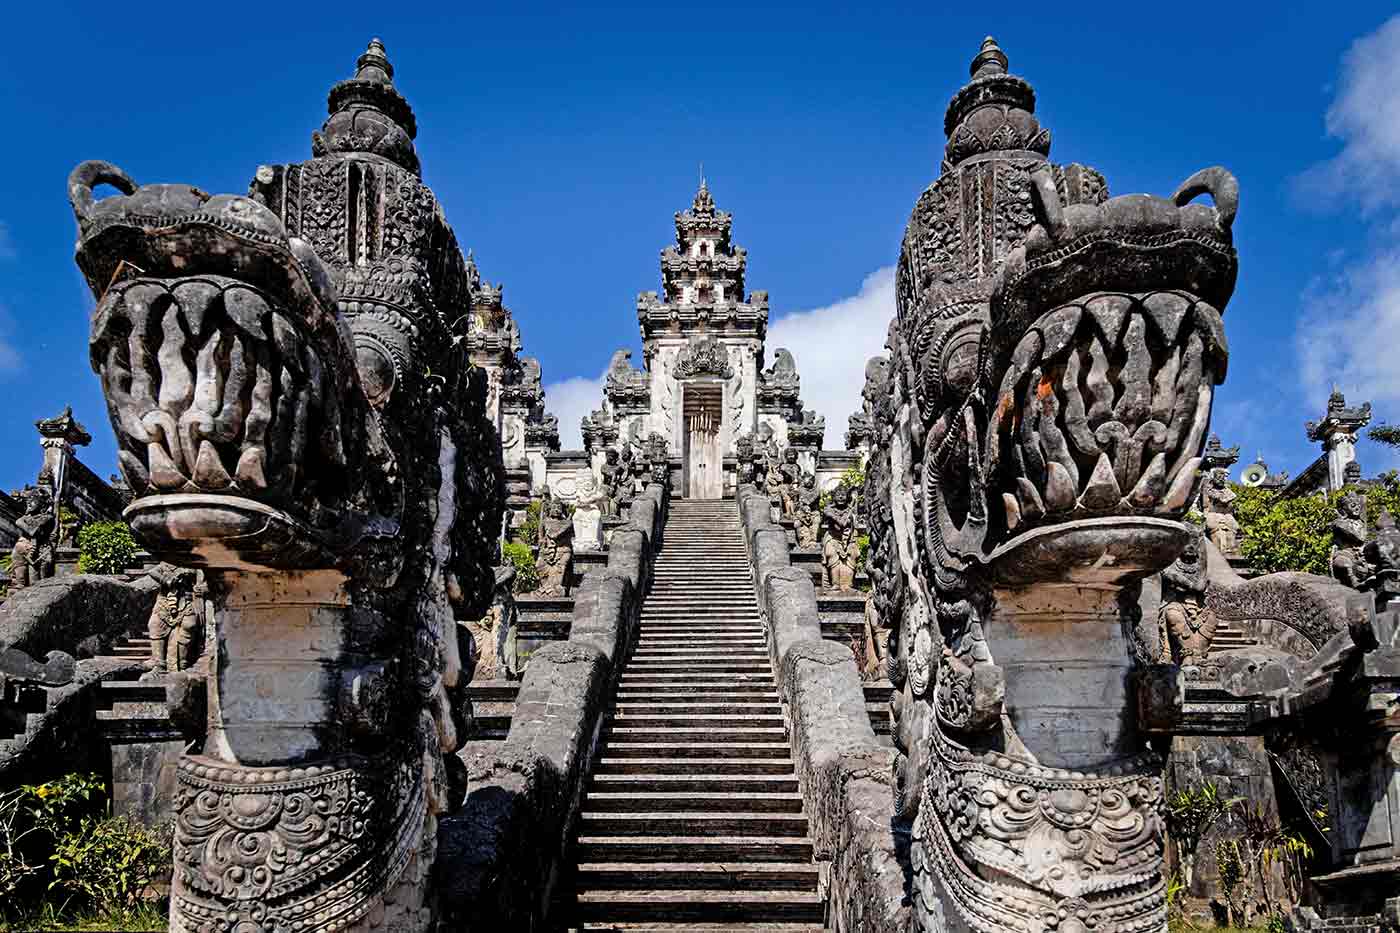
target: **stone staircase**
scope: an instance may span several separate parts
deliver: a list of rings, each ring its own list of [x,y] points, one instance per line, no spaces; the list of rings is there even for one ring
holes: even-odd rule
[[[754,592],[745,546],[734,501],[672,501],[652,588],[641,611],[638,642],[622,672],[577,822],[574,887],[559,906],[569,922],[585,930],[667,929],[821,930],[824,912],[811,840]]]

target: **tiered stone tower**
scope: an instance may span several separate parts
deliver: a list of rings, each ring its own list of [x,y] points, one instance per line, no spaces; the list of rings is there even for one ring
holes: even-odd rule
[[[731,241],[732,215],[718,208],[703,178],[689,209],[675,214],[676,244],[661,251],[662,292],[648,291],[638,296],[637,310],[644,350],[644,369],[633,368],[629,350],[616,351],[607,377],[604,407],[583,421],[585,443],[597,461],[608,446],[638,445],[654,433],[665,439],[679,460],[678,491],[691,498],[718,498],[733,487],[735,444],[744,434],[779,449],[794,444],[803,452],[808,470],[815,469],[824,427],[820,417],[802,411],[796,365],[789,351],[777,349],[772,367],[763,370],[769,305],[767,291],[746,292],[746,250]]]

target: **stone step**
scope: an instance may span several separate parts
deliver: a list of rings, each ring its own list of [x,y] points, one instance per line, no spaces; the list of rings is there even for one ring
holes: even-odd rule
[[[519,681],[503,680],[478,680],[467,683],[467,694],[473,701],[494,702],[514,702],[519,692]]]
[[[816,892],[794,891],[762,891],[744,892],[705,890],[655,890],[617,891],[605,890],[580,892],[574,908],[576,918],[586,922],[646,921],[645,929],[656,930],[655,921],[690,924],[695,921],[717,923],[742,921],[753,929],[771,929],[755,925],[761,921],[798,921],[817,924],[824,918],[825,902]],[[695,929],[687,924],[683,929]]]
[[[600,862],[674,862],[678,861],[733,862],[809,862],[812,858],[812,844],[810,839],[797,837],[727,836],[670,836],[655,834],[650,836],[600,837],[580,835],[577,848],[580,864]]]
[[[687,670],[649,672],[636,672],[629,670],[623,673],[619,679],[619,685],[630,689],[647,688],[665,685],[682,685],[695,683],[695,672]],[[706,679],[702,682],[704,689],[736,683],[748,683],[761,684],[768,688],[773,687],[773,678],[771,672],[728,672],[711,670],[705,671]],[[708,678],[720,674],[728,675],[724,681],[717,682]]]
[[[610,739],[604,751],[605,756],[620,758],[670,758],[679,762],[685,759],[747,759],[782,760],[790,764],[790,748],[787,741],[749,742],[732,743],[720,742],[715,743],[652,741],[628,741],[615,739]]]
[[[593,789],[609,793],[641,795],[651,793],[711,793],[716,791],[776,794],[796,794],[799,787],[796,776],[771,775],[725,774],[601,774],[593,776]]]
[[[730,890],[760,889],[771,890],[816,890],[820,873],[815,865],[810,863],[763,862],[734,864],[723,862],[672,862],[606,863],[580,863],[576,876],[579,883],[593,889],[628,889],[645,888],[669,890],[677,889]]]
[[[664,682],[646,681],[632,685],[621,684],[617,692],[617,701],[643,699],[659,696],[685,697],[689,699],[747,697],[761,697],[777,701],[776,688],[769,677],[736,683],[728,681],[694,681]]]
[[[640,793],[595,791],[586,794],[583,806],[585,811],[599,813],[667,813],[672,812],[801,814],[802,800],[800,793],[761,793],[748,790],[741,792],[656,792]]]
[[[696,712],[674,713],[639,713],[627,711],[619,711],[610,717],[613,724],[621,724],[630,729],[649,728],[653,729],[686,728],[700,729],[771,728],[782,729],[784,721],[780,713],[766,715],[750,713],[730,714],[717,714]]]
[[[674,698],[668,698],[668,702],[636,703],[619,702],[614,708],[618,716],[688,716],[692,713],[701,716],[766,716],[783,717],[783,705],[774,700],[751,703],[733,702],[681,703],[671,702]]]
[[[736,748],[749,744],[783,743],[786,738],[786,730],[781,726],[744,726],[729,728],[682,728],[669,725],[655,728],[613,724],[609,731],[608,739],[611,749],[630,743],[666,743],[691,742],[698,746]]]
[[[784,754],[763,758],[709,757],[684,757],[665,755],[655,752],[654,748],[650,754],[616,755],[606,748],[595,770],[595,778],[603,774],[646,776],[744,775],[749,776],[767,775],[790,776],[794,775],[794,766],[791,758]],[[785,744],[781,752],[788,751]]]
[[[672,644],[638,643],[632,657],[632,661],[659,660],[678,660],[695,659],[708,660],[719,658],[767,659],[766,647],[757,641],[729,642],[713,643],[707,646],[702,642],[680,645]]]
[[[760,632],[739,630],[734,632],[716,631],[707,628],[702,634],[689,635],[662,630],[644,632],[639,635],[637,646],[650,645],[657,647],[683,646],[692,644],[697,646],[718,645],[730,646],[751,645],[766,647],[766,643]]]
[[[741,656],[732,658],[721,657],[705,658],[693,657],[662,660],[635,658],[627,666],[628,674],[661,673],[671,671],[696,672],[732,672],[736,673],[771,674],[771,667],[766,655],[759,653],[750,658]]]

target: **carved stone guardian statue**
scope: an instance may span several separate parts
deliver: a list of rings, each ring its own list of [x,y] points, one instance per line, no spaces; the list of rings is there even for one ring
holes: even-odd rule
[[[824,583],[827,588],[843,591],[854,589],[854,579],[859,553],[857,538],[857,519],[850,488],[838,485],[832,492],[832,503],[821,512],[821,542],[824,572]]]
[[[603,463],[600,469],[602,490],[604,497],[600,502],[605,517],[616,517],[619,513],[619,500],[622,486],[626,474],[621,464],[619,451],[610,447],[605,453]]]
[[[603,547],[602,517],[604,513],[603,504],[606,500],[606,495],[596,482],[592,470],[588,468],[577,470],[576,490],[572,520],[573,526],[573,551],[597,551]]]
[[[798,462],[798,450],[790,445],[783,451],[783,461],[779,469],[779,492],[783,519],[794,519],[797,514],[799,494],[802,486],[803,471]]]
[[[469,639],[455,620],[480,618],[490,606],[504,496],[501,440],[486,413],[486,378],[459,349],[469,326],[467,269],[442,207],[421,179],[414,112],[393,83],[394,70],[377,38],[359,55],[353,76],[334,85],[308,161],[257,166],[248,195],[212,195],[186,183],[141,185],[109,162],[83,162],[69,176],[68,194],[78,226],[77,263],[95,297],[88,358],[101,379],[122,473],[134,496],[125,513],[137,539],[160,560],[205,574],[213,618],[207,731],[198,753],[181,756],[175,780],[170,929],[188,931],[390,930],[423,933],[436,926],[428,883],[437,855],[437,819],[457,806],[466,790],[466,769],[456,754],[471,724]],[[158,628],[179,646],[187,613],[169,592]]]
[[[1214,613],[1204,604],[1207,585],[1205,555],[1199,536],[1192,536],[1178,559],[1162,572],[1162,602],[1159,612],[1159,629],[1165,662],[1183,665],[1197,665],[1207,659],[1215,634],[1217,622]]]
[[[54,571],[54,545],[53,538],[56,522],[51,494],[45,486],[40,485],[25,490],[25,513],[15,521],[21,533],[11,552],[10,583],[12,589],[21,589],[52,576]]]
[[[183,671],[193,666],[204,643],[203,598],[196,598],[196,588],[204,588],[195,571],[163,562],[150,572],[161,588],[148,620],[148,635],[151,640],[151,656],[147,672],[142,679],[155,679],[166,673]]]
[[[821,495],[816,483],[816,476],[812,473],[805,473],[802,478],[802,488],[797,497],[796,518],[796,531],[797,547],[804,549],[813,549],[818,546],[822,517],[822,511],[820,503]]]
[[[1366,589],[1375,571],[1364,550],[1368,535],[1366,520],[1366,500],[1364,496],[1353,490],[1343,494],[1338,501],[1336,508],[1337,514],[1331,525],[1333,533],[1333,551],[1331,562],[1333,576],[1344,584],[1356,589]]]
[[[540,582],[537,591],[540,595],[561,596],[566,592],[568,573],[571,566],[573,549],[572,542],[574,531],[573,522],[564,501],[551,497],[545,500],[541,519],[537,560],[540,577]]]
[[[1239,525],[1234,513],[1234,505],[1237,495],[1229,486],[1227,470],[1222,469],[1211,469],[1202,492],[1202,502],[1204,510],[1205,526],[1213,543],[1223,554],[1234,554],[1238,549]]]

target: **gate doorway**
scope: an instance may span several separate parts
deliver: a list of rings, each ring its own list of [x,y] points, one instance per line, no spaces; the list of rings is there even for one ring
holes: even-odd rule
[[[692,499],[721,499],[723,494],[723,452],[721,443],[723,403],[723,384],[716,382],[691,382],[683,386],[684,442],[684,464],[686,497]]]

